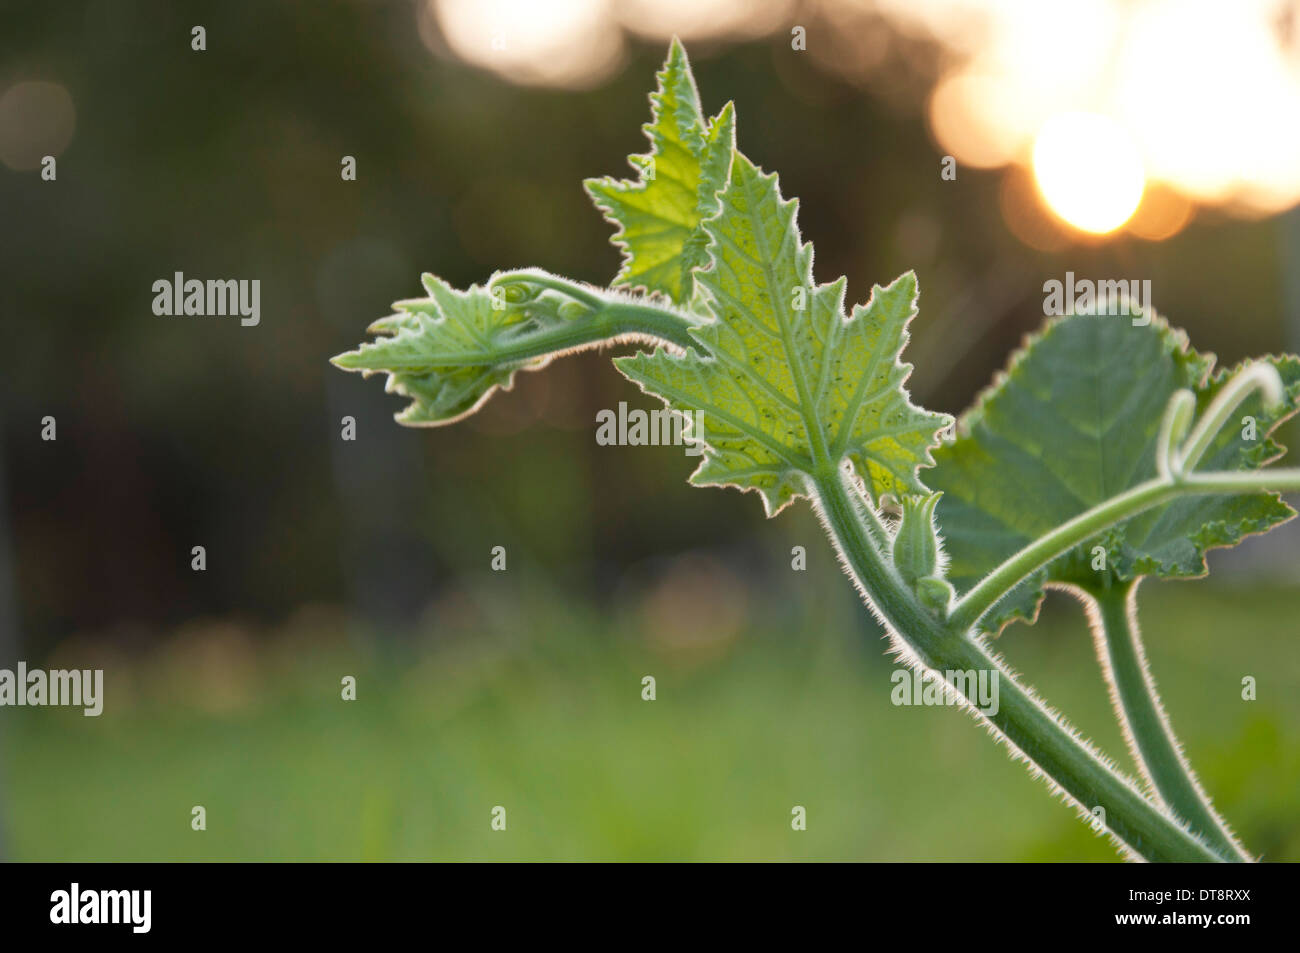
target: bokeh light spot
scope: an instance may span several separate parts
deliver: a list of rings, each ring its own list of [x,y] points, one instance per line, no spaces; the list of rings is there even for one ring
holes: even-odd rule
[[[0,161],[12,170],[21,171],[37,169],[46,155],[58,157],[72,140],[75,129],[75,109],[72,97],[66,88],[59,83],[43,81],[21,81],[9,87],[0,98]]]

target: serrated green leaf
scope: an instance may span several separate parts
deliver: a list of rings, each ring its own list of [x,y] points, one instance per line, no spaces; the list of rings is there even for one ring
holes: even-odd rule
[[[1193,390],[1201,413],[1235,369],[1213,373],[1214,357],[1190,350],[1186,336],[1155,316],[1147,326],[1134,325],[1130,316],[1072,315],[1054,321],[1013,358],[1008,370],[960,422],[957,440],[936,450],[927,483],[944,493],[937,511],[949,558],[948,577],[962,593],[1023,546],[1084,511],[1156,475],[1155,445],[1168,398],[1180,388]],[[1146,511],[1062,556],[1008,593],[985,617],[980,627],[995,632],[1014,619],[1033,620],[1047,583],[1098,586],[1109,572],[1122,581],[1148,575],[1174,579],[1203,575],[1207,549],[1230,545],[1289,519],[1294,513],[1275,493],[1188,496]],[[1266,410],[1258,394],[1246,401],[1236,418],[1255,418],[1257,440],[1243,440],[1244,426],[1226,426],[1197,469],[1202,471],[1255,469],[1276,458],[1282,449],[1266,435],[1292,412],[1300,395],[1300,361],[1293,357],[1266,358],[1277,369],[1287,390],[1286,409]],[[1104,570],[1093,569],[1095,546],[1104,546]]]
[[[734,111],[729,102],[713,120],[704,120],[695,83],[684,48],[674,39],[662,71],[658,75],[658,90],[652,94],[652,121],[643,127],[653,147],[648,154],[629,156],[629,162],[640,174],[637,180],[589,179],[583,184],[608,221],[619,227],[611,240],[624,251],[624,260],[613,285],[662,293],[672,301],[685,304],[693,295],[693,272],[706,263],[705,237],[699,224],[717,211],[717,193],[724,187],[734,145]]]
[[[484,288],[476,285],[461,293],[435,276],[426,274],[422,277],[429,297],[394,302],[395,314],[372,323],[369,329],[378,339],[333,359],[335,366],[367,375],[387,373],[386,391],[410,398],[411,403],[394,417],[400,423],[411,426],[434,426],[452,423],[474,412],[497,388],[510,390],[516,370],[536,370],[549,362],[547,356],[502,363],[501,354],[511,341],[539,328],[538,310],[504,306]]]
[[[708,237],[709,267],[695,274],[714,320],[690,329],[701,347],[682,354],[663,350],[615,360],[620,371],[678,411],[703,411],[703,461],[690,480],[697,485],[729,485],[760,492],[769,516],[805,492],[805,475],[850,460],[873,498],[926,492],[915,471],[931,462],[927,451],[950,418],[913,407],[903,385],[911,369],[897,359],[907,339],[906,326],[915,313],[916,281],[910,271],[885,288],[875,287],[868,305],[855,307],[852,318],[844,317],[845,278],[823,286],[812,283],[812,246],[801,242],[795,222],[796,202],[781,199],[775,175],[765,175],[741,154],[736,152],[718,216],[703,223]]]

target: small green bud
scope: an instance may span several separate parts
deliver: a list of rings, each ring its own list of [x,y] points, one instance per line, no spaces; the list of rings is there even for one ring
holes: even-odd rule
[[[914,587],[919,579],[938,575],[939,553],[939,543],[933,519],[935,507],[942,493],[935,493],[928,496],[907,496],[902,499],[902,517],[892,543],[892,557],[895,566],[906,583]]]
[[[540,286],[520,283],[510,283],[503,286],[499,286],[504,293],[504,298],[507,303],[514,304],[521,304],[537,299],[543,290]]]
[[[588,305],[575,301],[566,301],[558,307],[558,315],[561,320],[566,321],[575,321],[585,317],[590,314],[592,309]]]
[[[920,602],[928,609],[942,619],[947,617],[955,594],[954,588],[950,582],[938,576],[931,575],[919,578],[913,586]]]

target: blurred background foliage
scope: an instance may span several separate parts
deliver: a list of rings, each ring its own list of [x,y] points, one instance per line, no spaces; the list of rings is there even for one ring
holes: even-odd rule
[[[685,485],[694,461],[673,448],[596,446],[597,410],[654,405],[596,354],[565,358],[452,429],[402,430],[390,420],[402,402],[326,364],[431,270],[460,287],[526,264],[604,285],[619,259],[579,183],[586,175],[625,174],[669,34],[687,39],[706,110],[737,101],[739,145],[796,196],[820,281],[846,273],[853,301],[910,267],[921,279],[920,317],[913,323],[914,398],[930,408],[959,413],[1042,317],[1042,282],[1065,275],[1152,279],[1156,307],[1224,362],[1300,346],[1300,220],[1296,212],[1192,195],[1166,238],[1083,234],[1053,216],[1020,154],[974,169],[936,123],[936,96],[957,55],[939,30],[926,37],[884,3],[551,3],[491,4],[515,52],[547,24],[555,36],[539,60],[490,57],[496,35],[455,2],[168,3],[98,2],[5,7],[0,52],[0,255],[8,349],[0,384],[0,663],[106,669],[106,714],[91,720],[74,711],[0,710],[0,828],[6,855],[20,859],[287,858],[603,858],[1112,859],[1116,856],[962,715],[889,704],[891,661],[806,510],[767,523],[755,499]],[[1300,671],[1294,646],[1298,534],[1291,526],[1212,558],[1212,580],[1144,589],[1149,652],[1194,765],[1250,846],[1275,859],[1300,859]],[[1003,634],[1009,660],[1117,758],[1124,755],[1077,606],[1056,595],[1043,622]],[[260,278],[262,322],[153,316],[151,283],[179,271],[191,278]],[[41,181],[38,157],[57,148],[58,180]],[[491,835],[487,811],[507,806],[509,834]],[[789,831],[791,805],[809,808],[807,834]],[[1240,702],[1240,678],[1260,678],[1260,701]],[[189,831],[191,805],[208,807],[208,832]],[[338,700],[342,675],[359,677],[358,701]],[[495,545],[509,552],[506,574],[486,571]],[[659,701],[640,701],[642,675],[658,677]],[[808,548],[808,571],[790,571],[791,546]],[[957,180],[940,178],[942,156],[958,151]],[[342,156],[357,157],[357,182],[339,180]],[[357,442],[340,440],[341,416],[357,418]],[[58,441],[40,441],[42,416],[57,418]],[[208,570],[190,571],[193,545],[206,546]],[[792,23],[806,26],[806,50],[791,50]],[[207,51],[191,50],[192,25],[206,27]]]

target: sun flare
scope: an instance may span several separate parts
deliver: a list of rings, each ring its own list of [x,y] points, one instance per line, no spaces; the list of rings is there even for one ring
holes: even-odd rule
[[[1146,185],[1142,160],[1136,144],[1120,125],[1108,117],[1091,113],[1064,113],[1047,120],[1036,137],[1033,150],[1033,171],[1039,190],[1052,211],[1075,228],[1095,234],[1105,234],[1122,226],[1136,211]]]

